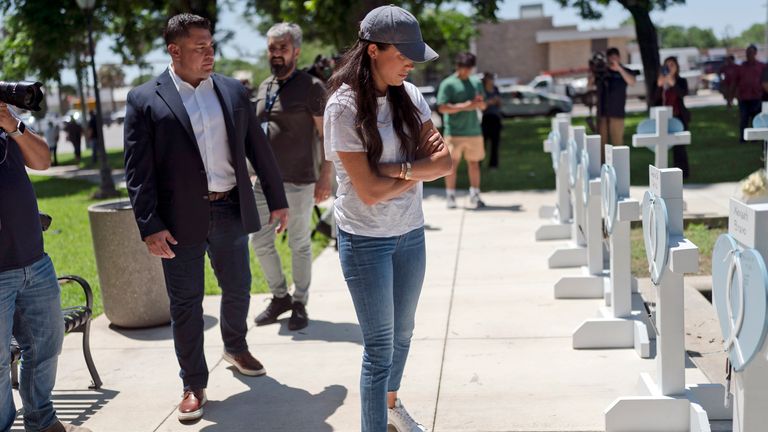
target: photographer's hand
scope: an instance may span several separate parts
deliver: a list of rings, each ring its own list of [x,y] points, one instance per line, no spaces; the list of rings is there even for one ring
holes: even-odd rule
[[[50,167],[51,163],[50,151],[45,141],[29,129],[26,129],[23,134],[12,138],[18,145],[27,167],[37,170],[44,170]],[[18,121],[10,112],[6,104],[0,102],[0,126],[7,132],[13,132],[17,130]]]
[[[16,130],[18,121],[10,112],[10,111],[5,103],[0,102],[0,127],[7,132],[12,132]]]

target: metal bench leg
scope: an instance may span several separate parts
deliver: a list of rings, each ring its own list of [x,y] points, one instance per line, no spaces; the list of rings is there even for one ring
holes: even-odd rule
[[[12,386],[13,388],[18,390],[19,388],[18,367],[18,360],[11,363],[11,380]]]
[[[83,351],[85,360],[90,374],[92,378],[92,385],[88,387],[95,390],[101,388],[102,382],[97,371],[93,361],[90,349],[90,325],[91,323],[89,319],[85,326],[83,333]]]

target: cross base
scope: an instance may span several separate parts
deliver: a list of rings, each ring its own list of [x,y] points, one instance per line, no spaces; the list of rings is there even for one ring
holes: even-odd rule
[[[548,259],[548,268],[567,268],[580,267],[587,264],[587,251],[586,247],[573,245],[570,246],[556,249],[550,256]]]
[[[573,231],[572,224],[568,223],[567,224],[559,223],[554,219],[550,224],[543,225],[536,230],[535,237],[536,241],[551,240],[565,240],[570,239]]]
[[[729,408],[724,405],[725,388],[719,384],[704,384],[687,387],[682,395],[664,396],[649,374],[643,372],[640,376],[639,389],[645,395],[632,397],[622,397],[613,402],[604,412],[605,418],[606,432],[711,432],[709,420],[730,420],[732,416]]]
[[[557,206],[544,205],[539,208],[538,214],[540,219],[549,219],[554,218],[557,210]]]
[[[580,276],[569,276],[563,277],[554,285],[554,294],[556,299],[577,299],[592,298],[599,299],[604,297],[609,281],[606,271],[599,275],[590,274],[587,267],[582,267],[584,275]]]
[[[631,317],[625,318],[614,318],[610,309],[604,307],[599,310],[602,317],[585,320],[574,333],[572,338],[574,349],[634,348],[638,356],[642,358],[651,358],[651,346],[647,327],[643,320],[643,314],[639,311],[633,311]]]

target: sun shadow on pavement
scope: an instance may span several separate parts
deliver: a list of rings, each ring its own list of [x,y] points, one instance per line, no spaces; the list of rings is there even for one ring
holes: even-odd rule
[[[146,328],[138,328],[134,329],[121,327],[110,324],[109,329],[127,338],[140,341],[149,341],[172,340],[173,336],[172,329],[170,324]],[[204,330],[207,331],[218,324],[218,318],[208,315],[204,315]]]
[[[54,390],[53,394],[51,398],[58,418],[63,422],[75,425],[82,425],[118,395],[119,391],[104,389],[97,390]],[[22,416],[20,414],[16,419],[9,432],[24,432],[24,428]]]
[[[206,432],[236,432],[240,431],[257,432],[298,432],[302,431],[321,432],[332,432],[333,428],[326,421],[344,402],[348,393],[347,388],[341,385],[329,385],[322,392],[313,395],[306,390],[285,385],[268,376],[252,379],[233,372],[233,376],[249,387],[247,391],[233,395],[222,401],[210,400],[205,407],[205,420],[214,423],[201,429]]]
[[[362,334],[358,323],[339,323],[310,319],[308,327],[298,331],[292,331],[288,329],[288,319],[283,319],[279,321],[280,327],[278,334],[282,336],[291,336],[293,340],[300,341],[316,341],[339,342],[347,342],[362,345]]]

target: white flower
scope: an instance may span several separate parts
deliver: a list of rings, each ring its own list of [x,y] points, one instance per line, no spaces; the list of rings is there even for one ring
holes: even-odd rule
[[[748,198],[757,196],[768,195],[767,185],[768,187],[768,178],[766,178],[766,173],[765,169],[759,169],[759,170],[751,174],[741,182],[741,191],[744,197]]]

